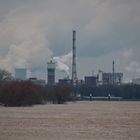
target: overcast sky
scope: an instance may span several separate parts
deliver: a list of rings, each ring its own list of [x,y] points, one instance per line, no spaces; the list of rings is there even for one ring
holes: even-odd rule
[[[72,44],[72,30],[76,30],[76,35],[77,39],[76,43],[77,51],[77,69],[78,77],[82,78],[86,75],[91,75],[94,70],[95,74],[100,69],[106,72],[112,72],[112,61],[115,60],[115,72],[124,72],[124,79],[128,80],[136,77],[140,77],[140,10],[140,0],[0,0],[0,68],[3,68],[13,72],[15,67],[26,67],[33,73],[45,77],[46,62],[50,59],[51,56],[59,56],[67,54],[71,52]],[[65,62],[69,65],[71,63]],[[57,71],[57,73],[61,73]]]

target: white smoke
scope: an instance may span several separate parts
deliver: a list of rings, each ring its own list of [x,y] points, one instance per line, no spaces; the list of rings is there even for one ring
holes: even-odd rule
[[[133,62],[130,62],[128,66],[126,68],[127,71],[131,71],[136,72],[139,68],[139,63],[135,61],[131,61]]]
[[[2,68],[8,70],[13,73],[15,67],[19,67],[26,68],[32,70],[40,69],[40,64],[45,65],[47,60],[51,57],[52,53],[52,52],[49,48],[49,42],[47,38],[47,32],[48,26],[43,24],[45,23],[44,18],[44,17],[41,13],[35,12],[30,11],[30,9],[24,7],[20,9],[16,9],[3,19],[4,20],[0,22],[0,43],[1,41],[0,48],[0,68]]]
[[[140,61],[139,56],[139,51],[140,49],[131,48],[126,51],[125,52],[123,56],[123,61],[125,61],[125,71],[130,75],[131,75],[132,80],[134,78],[138,78],[140,75],[140,66],[139,59]]]
[[[134,77],[132,78],[137,78],[135,77],[140,76],[140,66],[138,62],[136,61],[131,61],[127,67],[125,68],[128,72],[132,72]]]
[[[53,57],[53,58],[56,63],[56,68],[63,72],[65,72],[68,77],[69,77],[70,73],[69,71],[70,69],[68,65],[71,61],[72,59],[72,52],[71,52],[67,54],[66,55]]]
[[[47,61],[53,54],[49,47],[50,47],[50,44],[48,40],[49,29],[51,25],[51,20],[53,21],[49,15],[47,17],[46,13],[41,12],[37,11],[33,8],[34,9],[30,9],[30,7],[23,7],[20,9],[16,9],[13,11],[0,22],[0,40],[1,44],[0,49],[0,68],[3,68],[13,73],[15,68],[26,68],[30,71],[30,75],[32,75],[35,73],[44,69],[43,66],[45,67]],[[69,65],[72,56],[71,52],[67,54],[59,57],[54,57],[55,62],[56,60],[56,65],[59,70],[65,72],[69,77],[69,68],[68,63]]]

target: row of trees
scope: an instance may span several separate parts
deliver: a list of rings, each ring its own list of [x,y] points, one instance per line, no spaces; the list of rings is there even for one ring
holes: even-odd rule
[[[42,87],[34,84],[30,81],[25,81],[13,80],[13,79],[10,73],[4,70],[0,70],[0,104],[2,104],[6,106],[27,106],[37,104],[47,103],[47,102],[55,104],[61,104],[73,99],[72,98],[71,95],[71,91],[75,91],[73,92],[77,94],[80,93],[82,97],[83,96],[88,96],[91,94],[96,97],[97,96],[108,96],[108,94],[115,97],[121,97],[125,100],[140,100],[140,85],[126,84],[128,85],[105,85],[94,87],[89,87],[85,85],[83,85],[74,88],[62,85],[58,85],[51,87]]]
[[[62,85],[58,85],[53,87],[42,87],[34,84],[30,81],[13,80],[13,79],[10,73],[4,70],[0,70],[0,104],[7,106],[28,106],[36,104],[40,104],[48,102],[57,104],[61,104],[66,102],[66,101],[70,100],[70,88],[67,87]]]

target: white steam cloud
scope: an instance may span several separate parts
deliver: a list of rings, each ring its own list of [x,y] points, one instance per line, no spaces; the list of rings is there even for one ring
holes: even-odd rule
[[[70,69],[68,65],[71,61],[72,59],[72,52],[71,52],[67,54],[66,55],[53,57],[53,58],[56,63],[56,68],[63,72],[65,72],[68,77],[69,77],[70,73],[69,74],[69,69]]]
[[[6,69],[12,72],[13,72],[15,67],[19,67],[26,68],[30,70],[35,70],[40,69],[40,64],[45,65],[46,61],[51,57],[52,53],[52,52],[49,48],[49,42],[47,39],[47,35],[46,33],[47,29],[47,25],[45,26],[46,25],[42,26],[45,21],[43,21],[44,17],[40,14],[33,12],[34,13],[27,11],[30,9],[22,8],[21,9],[17,9],[12,12],[0,22],[0,43],[1,41],[0,48],[0,68]]]
[[[135,77],[139,75],[140,77],[140,66],[138,62],[136,61],[131,61],[127,67],[125,68],[128,72],[132,72],[134,77],[132,78],[137,78]]]
[[[124,62],[125,60],[125,71],[129,74],[127,75],[131,75],[131,79],[136,78],[138,78],[140,75],[140,62],[139,64],[140,58],[138,56],[140,49],[132,48],[131,48],[126,51],[125,52],[123,56],[124,61],[123,59]]]

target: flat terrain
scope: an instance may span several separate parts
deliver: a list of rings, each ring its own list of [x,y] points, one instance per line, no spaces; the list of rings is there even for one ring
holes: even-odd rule
[[[103,101],[79,101],[81,102],[70,103],[63,105],[39,105],[31,107],[0,107],[0,140],[140,140],[140,102],[124,102],[120,101],[116,102],[107,101],[101,102]]]

